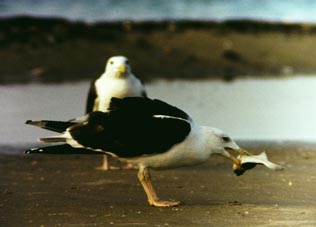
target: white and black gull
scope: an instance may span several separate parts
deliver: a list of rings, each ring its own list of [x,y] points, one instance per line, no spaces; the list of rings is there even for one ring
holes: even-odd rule
[[[86,105],[86,114],[87,114],[93,111],[100,111],[105,112],[108,110],[110,103],[112,97],[120,98],[129,97],[147,97],[145,89],[141,81],[137,77],[133,75],[129,61],[125,56],[114,56],[109,58],[106,65],[104,73],[98,78],[91,83],[90,88],[88,94]],[[108,161],[107,156],[104,156],[103,162],[102,166],[98,167],[99,170],[117,169],[117,167],[109,165]],[[122,169],[127,169],[132,168],[131,164],[122,167]]]
[[[38,139],[47,143],[62,142],[66,144],[30,149],[25,153],[62,153],[64,149],[58,149],[64,146],[71,146],[73,149],[72,153],[97,153],[110,155],[116,157],[122,161],[138,166],[138,177],[151,205],[159,207],[177,206],[181,202],[169,201],[163,201],[159,199],[155,191],[150,178],[149,169],[167,169],[179,167],[196,165],[207,161],[211,155],[215,154],[224,156],[233,162],[235,166],[240,166],[240,161],[228,152],[235,151],[244,155],[244,151],[226,134],[220,130],[215,128],[204,126],[200,126],[191,119],[188,114],[178,108],[159,100],[137,97],[122,98],[124,99],[112,98],[108,112],[93,112],[85,116],[74,121],[63,122],[59,121],[48,121],[44,120],[36,121],[29,120],[25,123],[60,133],[59,135]]]

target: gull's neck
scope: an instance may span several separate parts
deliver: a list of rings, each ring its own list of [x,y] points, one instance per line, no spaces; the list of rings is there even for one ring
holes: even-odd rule
[[[201,136],[201,140],[203,140],[205,144],[204,147],[205,145],[204,153],[210,157],[213,154],[219,153],[217,151],[217,147],[218,139],[216,135],[216,133],[218,130],[218,129],[207,126],[200,126]]]

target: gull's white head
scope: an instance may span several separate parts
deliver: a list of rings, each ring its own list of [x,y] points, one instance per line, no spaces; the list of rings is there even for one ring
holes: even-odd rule
[[[209,131],[208,136],[208,140],[209,146],[212,151],[212,154],[217,154],[222,155],[226,157],[230,157],[229,152],[230,151],[234,151],[238,152],[240,149],[240,147],[225,133],[219,129],[215,128],[208,128]]]
[[[128,58],[127,58],[123,56],[114,56],[110,58],[109,58],[106,65],[105,72],[108,76],[119,77],[123,77],[130,74],[131,72],[131,67],[130,67]]]

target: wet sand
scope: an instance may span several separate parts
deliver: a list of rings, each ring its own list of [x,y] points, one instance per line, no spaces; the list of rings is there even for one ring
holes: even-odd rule
[[[153,181],[160,198],[178,200],[185,202],[183,206],[172,208],[158,208],[150,207],[147,203],[145,195],[137,179],[137,171],[113,171],[105,172],[94,170],[97,165],[101,164],[102,159],[98,156],[63,156],[35,155],[31,156],[21,155],[0,155],[1,180],[0,197],[0,226],[131,226],[284,226],[316,226],[316,205],[315,201],[316,173],[315,163],[316,159],[316,144],[301,143],[253,142],[239,142],[242,146],[256,153],[266,150],[271,160],[280,163],[286,167],[285,171],[274,172],[261,165],[239,177],[233,174],[231,164],[222,158],[214,156],[205,164],[193,167],[162,171],[152,171]]]

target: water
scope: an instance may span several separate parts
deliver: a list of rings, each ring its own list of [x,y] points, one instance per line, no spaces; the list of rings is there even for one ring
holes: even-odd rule
[[[266,140],[299,140],[316,141],[316,123],[315,119],[316,113],[316,77],[298,77],[285,79],[268,79],[264,80],[252,79],[241,79],[231,83],[211,80],[199,81],[175,81],[169,82],[161,80],[146,85],[149,95],[166,101],[183,109],[188,113],[200,124],[218,127],[225,131],[235,139]],[[86,95],[90,82],[47,85],[37,84],[0,86],[0,104],[2,108],[0,115],[1,122],[0,135],[0,153],[6,152],[9,148],[3,149],[3,146],[15,147],[36,142],[37,137],[51,135],[50,132],[23,124],[27,119],[43,119],[66,120],[81,116],[84,112]]]
[[[71,20],[81,20],[90,22],[97,21],[121,20],[128,19],[136,20],[157,19],[198,19],[202,20],[209,19],[217,20],[236,19],[255,19],[277,21],[316,22],[316,1],[310,0],[264,0],[260,1],[256,0],[194,0],[132,0],[75,0],[53,0],[0,0],[0,13],[1,17],[20,15],[28,15],[46,17],[60,17],[67,18]]]

